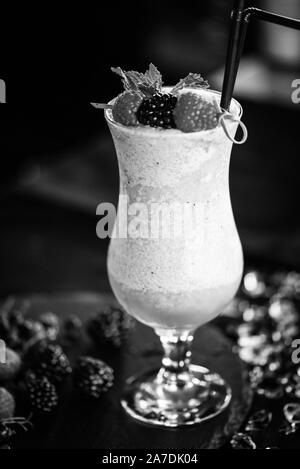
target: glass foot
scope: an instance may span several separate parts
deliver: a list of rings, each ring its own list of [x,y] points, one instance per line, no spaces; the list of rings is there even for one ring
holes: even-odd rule
[[[153,370],[141,375],[130,378],[127,382],[125,391],[121,401],[123,407],[130,416],[145,423],[167,427],[176,427],[197,424],[209,419],[217,415],[227,407],[231,399],[231,389],[221,377],[220,375],[211,372],[207,369],[203,367],[190,364],[188,374],[179,386],[177,381],[170,380],[166,382],[165,376],[162,376],[162,370]]]

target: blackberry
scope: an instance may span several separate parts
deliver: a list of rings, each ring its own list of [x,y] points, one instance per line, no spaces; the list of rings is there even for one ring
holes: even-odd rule
[[[30,405],[33,411],[40,413],[48,413],[52,411],[57,406],[58,402],[58,397],[56,389],[54,385],[49,380],[46,376],[37,376],[31,372],[27,378],[27,388]]]
[[[25,319],[23,313],[18,310],[14,310],[8,311],[2,310],[0,313],[0,337],[4,340],[8,346],[14,349],[22,350],[28,346],[28,344],[39,340],[43,337],[44,333],[43,328],[40,322],[29,319]]]
[[[176,127],[173,115],[173,112],[177,101],[177,97],[171,94],[156,93],[150,98],[144,99],[138,109],[137,113],[137,117],[139,122],[144,125],[149,125],[152,127],[161,127],[167,129],[174,128]]]
[[[85,395],[89,397],[98,398],[112,386],[114,377],[112,368],[110,367],[104,362],[98,359],[83,356],[78,359],[73,374],[74,385]]]
[[[127,336],[134,324],[134,320],[124,311],[120,307],[106,306],[92,318],[87,322],[87,331],[92,339],[97,343],[103,344],[103,343],[112,345],[116,347],[120,347],[123,341]]]
[[[57,384],[63,381],[72,371],[69,360],[68,358],[59,345],[55,344],[50,344],[46,342],[39,342],[30,348],[25,358],[28,368],[32,370],[36,375],[45,376],[53,383]]]

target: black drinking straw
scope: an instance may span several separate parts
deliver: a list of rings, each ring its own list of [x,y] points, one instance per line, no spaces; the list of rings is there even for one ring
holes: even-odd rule
[[[260,20],[283,26],[298,30],[300,31],[300,20],[276,14],[270,12],[255,8],[248,8],[243,11],[243,22],[249,22],[252,17],[256,18]]]
[[[230,37],[228,48],[225,71],[223,86],[221,101],[221,108],[227,110],[229,109],[230,104],[237,75],[240,61],[246,37],[248,25],[252,17],[253,18],[298,30],[300,31],[300,20],[295,19],[279,15],[255,8],[251,7],[243,10],[238,20],[234,16],[232,21],[239,24],[232,25],[232,29],[238,36],[232,50],[231,45],[232,40]]]
[[[231,24],[228,44],[225,69],[221,102],[221,108],[228,110],[232,96],[234,86],[235,82],[235,65],[237,62],[237,56],[239,52],[240,31],[241,27],[242,17],[243,9],[244,11],[245,0],[235,0],[234,6],[233,10],[231,14]]]

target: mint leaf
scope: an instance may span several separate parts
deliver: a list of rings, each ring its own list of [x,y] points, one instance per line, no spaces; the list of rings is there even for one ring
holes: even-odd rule
[[[144,74],[139,72],[133,71],[124,71],[119,67],[113,68],[112,66],[111,70],[115,73],[121,76],[123,84],[125,90],[137,92],[142,94],[146,97],[150,97],[161,90],[162,86],[162,77],[160,73],[156,67],[151,63],[148,70]]]
[[[151,84],[155,85],[158,91],[161,91],[162,85],[163,84],[162,79],[162,75],[154,64],[150,63],[148,71],[145,72],[145,77],[148,78]]]
[[[180,80],[171,91],[172,94],[177,94],[180,90],[188,87],[189,88],[200,88],[204,89],[209,88],[209,84],[200,74],[192,73],[188,73],[190,74],[186,77]]]
[[[126,71],[128,72],[124,72],[126,76],[133,80],[137,85],[144,82],[145,80],[145,75],[142,73],[134,71]]]
[[[112,71],[123,78],[124,77],[124,73],[122,69],[119,67],[111,67],[111,71]]]
[[[111,70],[122,78],[122,82],[125,90],[130,91],[139,91],[137,84],[136,79],[127,74],[129,73],[128,72],[124,72],[120,67],[111,67]]]

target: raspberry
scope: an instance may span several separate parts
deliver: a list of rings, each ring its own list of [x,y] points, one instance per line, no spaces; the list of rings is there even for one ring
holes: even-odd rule
[[[49,380],[46,376],[37,376],[32,373],[27,377],[27,388],[30,405],[32,409],[36,412],[43,413],[48,413],[52,411],[57,406],[58,402],[58,397],[57,392],[55,387]]]
[[[133,328],[134,320],[124,311],[120,308],[111,306],[107,306],[87,322],[87,331],[91,337],[97,343],[102,344],[102,343],[114,345],[116,347],[121,347],[123,339],[125,339],[129,331]]]
[[[56,384],[62,382],[72,371],[69,360],[68,358],[59,345],[55,344],[49,344],[45,342],[39,342],[30,348],[25,358],[29,369],[31,369],[37,375],[44,376],[48,378],[51,382]]]
[[[95,398],[99,398],[101,394],[107,391],[113,384],[114,377],[112,368],[102,361],[91,357],[80,357],[77,361],[73,375],[74,384],[81,392],[87,396]]]
[[[174,118],[177,128],[184,132],[194,132],[204,130],[209,130],[218,126],[218,113],[213,103],[207,101],[199,94],[191,92],[184,92],[179,95],[174,112]]]
[[[122,124],[126,126],[134,126],[138,125],[137,116],[136,116],[138,108],[142,102],[142,97],[139,93],[131,91],[126,91],[119,95],[114,103],[112,111],[113,117],[115,121]]]
[[[138,120],[141,124],[145,125],[149,125],[152,127],[161,127],[166,129],[175,128],[175,124],[173,116],[173,112],[177,101],[177,97],[171,94],[156,93],[150,98],[144,99],[138,110],[137,115]]]

